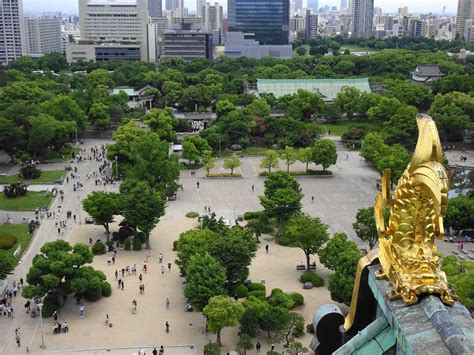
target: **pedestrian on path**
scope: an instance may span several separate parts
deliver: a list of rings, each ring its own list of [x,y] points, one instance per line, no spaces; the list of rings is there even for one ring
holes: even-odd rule
[[[109,323],[109,316],[110,315],[106,314],[105,321],[105,326],[108,327]]]
[[[251,187],[252,192],[253,190],[254,192],[254,188],[255,188],[253,184]]]
[[[258,355],[259,354],[261,350],[261,345],[259,341],[257,341],[256,347],[256,351]]]
[[[267,255],[269,252],[269,246],[267,243],[265,247],[266,253]]]
[[[314,203],[314,196],[312,196],[311,199],[311,203]]]
[[[81,319],[82,318],[84,317],[85,309],[84,305],[82,303],[79,307],[80,315]]]
[[[166,298],[166,309],[169,309],[170,307],[170,303],[169,298]]]
[[[170,328],[169,323],[167,320],[165,324],[166,332],[167,333],[169,333]]]
[[[124,283],[122,280],[121,284],[121,288],[123,292],[124,290]]]
[[[167,267],[168,265],[168,270],[170,273],[171,269],[171,265],[172,266],[171,262],[168,262]]]
[[[199,189],[200,185],[199,181],[196,182],[197,189]]]
[[[165,272],[164,266],[161,266],[161,272],[162,276],[164,276],[164,272]]]

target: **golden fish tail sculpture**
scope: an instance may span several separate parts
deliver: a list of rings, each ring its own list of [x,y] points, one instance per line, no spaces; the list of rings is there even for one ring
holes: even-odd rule
[[[375,205],[375,216],[379,237],[379,257],[381,268],[378,277],[387,277],[393,286],[392,298],[401,297],[404,302],[409,305],[416,303],[418,299],[417,295],[425,293],[436,293],[440,295],[443,302],[447,304],[454,304],[453,294],[449,290],[445,274],[440,269],[440,262],[436,252],[435,238],[441,239],[444,233],[443,224],[443,217],[446,213],[449,185],[449,177],[444,167],[440,140],[436,126],[433,120],[428,115],[417,115],[417,122],[419,133],[418,142],[410,163],[399,180],[393,196],[390,192],[390,170],[384,171],[382,182],[382,192],[378,193]],[[390,208],[391,216],[387,227],[384,222],[384,208]]]

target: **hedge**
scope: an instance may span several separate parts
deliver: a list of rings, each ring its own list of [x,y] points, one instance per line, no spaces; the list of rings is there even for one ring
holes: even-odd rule
[[[194,211],[191,211],[185,214],[187,215],[184,215],[188,218],[195,218],[199,217],[199,213]]]
[[[0,249],[4,249],[5,250],[9,249],[15,245],[17,241],[17,238],[14,236],[7,235],[9,236],[4,236],[0,237]]]
[[[310,272],[304,272],[300,277],[300,282],[303,283],[310,282],[312,283],[314,287],[322,287],[324,284],[324,280],[318,275],[314,273]]]
[[[264,211],[246,211],[243,216],[244,220],[250,220],[259,218],[260,216],[264,214]]]
[[[102,291],[102,296],[107,297],[111,296],[112,290],[112,288],[109,282],[104,281],[100,284]]]
[[[245,285],[241,284],[238,284],[234,289],[234,293],[238,298],[242,298],[247,297],[248,293],[248,289]]]
[[[304,303],[304,296],[299,293],[295,292],[291,292],[293,293],[288,293],[289,296],[293,299],[294,303],[293,309],[295,307],[297,307],[302,306]]]
[[[132,246],[133,244],[133,250],[138,251],[142,250],[142,244],[143,244],[141,240],[139,239],[141,238],[136,237],[132,239],[134,240],[133,241]]]
[[[264,284],[258,283],[251,283],[247,286],[249,291],[266,291],[266,286]]]
[[[105,244],[100,241],[97,241],[92,247],[92,251],[93,255],[101,255],[106,253],[106,248]]]
[[[256,291],[252,291],[248,292],[247,298],[248,297],[253,296],[259,299],[264,300],[266,299],[266,292],[263,290],[258,290]]]
[[[272,288],[271,295],[273,295],[277,293],[283,293],[282,289],[278,288],[274,288],[273,290]]]

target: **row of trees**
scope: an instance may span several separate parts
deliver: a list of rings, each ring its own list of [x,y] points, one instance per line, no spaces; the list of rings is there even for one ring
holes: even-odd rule
[[[286,146],[284,151],[279,155],[277,151],[271,149],[266,151],[264,158],[261,159],[260,167],[267,169],[269,174],[272,172],[271,169],[278,169],[280,163],[279,159],[282,159],[287,168],[287,174],[290,170],[290,166],[296,163],[296,161],[300,161],[306,165],[306,172],[308,172],[309,163],[313,162],[317,165],[322,165],[324,171],[333,164],[335,164],[337,159],[336,146],[334,142],[328,139],[320,139],[315,141],[312,147],[296,149],[292,147]]]

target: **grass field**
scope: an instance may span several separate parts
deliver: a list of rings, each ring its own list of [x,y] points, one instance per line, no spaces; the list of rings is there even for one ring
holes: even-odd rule
[[[20,182],[27,184],[53,184],[62,180],[66,173],[64,170],[50,170],[46,171],[43,171],[38,179],[29,180],[25,180],[17,174],[4,176],[0,176],[0,184],[10,184]]]
[[[363,47],[355,45],[343,45],[340,50],[341,54],[342,53],[347,49],[351,52],[376,52],[380,51],[380,49],[367,47]]]
[[[17,239],[16,243],[13,247],[1,252],[12,256],[15,251],[20,244],[21,246],[21,251],[16,260],[19,260],[22,254],[28,245],[31,239],[28,233],[28,224],[13,224],[11,225],[0,225],[0,237],[14,235]]]
[[[0,195],[0,210],[13,211],[32,211],[38,208],[45,207],[49,206],[50,203],[53,198],[53,194],[49,192],[41,192],[29,191],[26,195],[21,197],[15,198],[6,198],[2,192]]]
[[[365,121],[350,121],[346,120],[338,122],[331,123],[327,123],[321,124],[326,130],[331,132],[331,135],[342,136],[346,132],[352,127],[356,127],[365,129],[367,131],[379,131],[382,127],[382,122],[372,121],[371,122]]]

